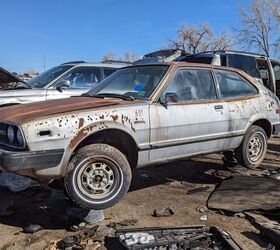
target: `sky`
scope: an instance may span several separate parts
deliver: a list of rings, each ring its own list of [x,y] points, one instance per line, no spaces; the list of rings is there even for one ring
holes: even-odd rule
[[[216,33],[228,30],[239,25],[238,9],[240,5],[247,6],[249,0],[117,0],[23,0],[1,0],[1,6],[0,25],[1,29],[0,42],[0,66],[10,71],[15,71],[21,73],[32,70],[41,72],[46,69],[67,61],[82,60],[93,62],[101,61],[103,55],[108,52],[113,52],[120,57],[127,51],[132,51],[140,56],[144,54],[167,46],[168,40],[176,37],[176,32],[181,25],[186,24],[198,25],[207,21]]]

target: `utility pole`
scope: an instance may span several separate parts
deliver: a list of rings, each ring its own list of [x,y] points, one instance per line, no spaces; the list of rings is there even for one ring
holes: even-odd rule
[[[44,73],[46,70],[46,56],[44,54],[44,60],[43,58],[44,64]]]

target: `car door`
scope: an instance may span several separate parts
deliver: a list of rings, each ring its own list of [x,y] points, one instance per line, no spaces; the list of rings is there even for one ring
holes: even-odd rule
[[[72,96],[78,96],[86,92],[95,86],[102,80],[101,71],[99,67],[83,66],[81,67],[76,67],[69,72],[50,87],[47,92],[47,99],[53,99],[64,98]],[[67,81],[69,85],[69,87],[63,87],[60,91],[56,88],[56,84],[57,84],[61,81]]]
[[[204,153],[219,150],[224,146],[223,138],[227,136],[228,124],[228,118],[223,111],[224,103],[220,101],[217,95],[216,86],[211,69],[185,68],[181,68],[176,71],[168,85],[161,95],[160,99],[162,104],[158,103],[152,104],[150,108],[150,115],[151,133],[150,142],[152,150],[150,152],[150,161],[162,161],[173,158],[179,158],[183,156],[189,156],[200,153]]]
[[[261,110],[260,102],[259,98],[258,91],[251,83],[238,73],[232,71],[220,70],[214,70],[216,77],[221,97],[224,102],[224,106],[229,118],[229,131],[233,137],[237,137],[244,134],[249,122],[250,118],[255,115]],[[239,139],[241,140],[241,136]]]

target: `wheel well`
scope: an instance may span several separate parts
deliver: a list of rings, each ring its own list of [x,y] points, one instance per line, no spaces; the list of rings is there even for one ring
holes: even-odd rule
[[[130,165],[132,169],[136,167],[137,166],[138,158],[138,148],[134,140],[130,135],[123,131],[118,129],[107,129],[95,133],[91,135],[86,138],[76,147],[75,151],[87,145],[97,143],[102,143],[107,144],[116,148],[120,150],[127,158]]]
[[[270,138],[272,134],[272,128],[271,124],[268,120],[264,119],[261,119],[256,121],[251,125],[256,125],[264,129],[266,133],[268,138]]]

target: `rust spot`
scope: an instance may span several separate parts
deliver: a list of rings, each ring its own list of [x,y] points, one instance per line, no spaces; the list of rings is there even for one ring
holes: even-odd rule
[[[79,124],[78,128],[80,129],[84,124],[84,118],[80,118],[79,120]]]
[[[76,145],[94,129],[94,128],[98,125],[94,124],[88,127],[84,128],[77,133],[70,142],[69,144],[69,148],[71,149],[75,148]]]
[[[118,120],[118,115],[111,115],[111,117],[113,120],[114,121]]]

